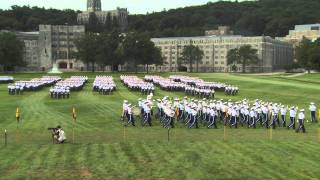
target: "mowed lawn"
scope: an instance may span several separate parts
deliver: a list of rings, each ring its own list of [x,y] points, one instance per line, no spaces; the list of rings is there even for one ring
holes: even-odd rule
[[[63,78],[73,75],[87,75],[91,79],[83,91],[71,93],[71,98],[66,100],[50,100],[48,87],[38,92],[28,92],[18,96],[8,96],[7,85],[0,85],[0,179],[271,179],[305,179],[320,178],[320,128],[318,124],[306,123],[307,134],[298,134],[291,130],[279,128],[275,130],[241,128],[237,129],[224,128],[220,123],[218,129],[186,129],[184,125],[178,122],[177,128],[170,130],[170,141],[168,142],[168,131],[162,128],[155,119],[153,128],[132,127],[124,128],[120,121],[122,102],[125,98],[135,105],[139,97],[146,98],[138,92],[131,92],[121,84],[118,73],[64,73]],[[185,74],[199,77],[207,81],[223,82],[240,86],[240,95],[233,97],[227,97],[222,93],[215,94],[218,99],[226,99],[239,100],[246,98],[253,100],[257,98],[267,101],[286,104],[290,106],[294,105],[307,109],[310,102],[314,102],[320,105],[320,74],[316,74],[293,77],[284,74],[267,76],[232,74]],[[113,75],[118,89],[113,95],[105,96],[92,92],[92,85],[95,75]],[[60,124],[67,132],[68,143],[63,145],[53,145],[48,127],[54,127]],[[183,97],[184,93],[171,93],[156,89],[155,98],[170,97]],[[72,106],[77,109],[78,119],[74,126],[75,141],[72,145],[72,133],[73,125],[71,115]],[[40,77],[44,74],[14,74],[16,80],[29,80],[35,77]],[[16,107],[20,107],[22,112],[22,123],[18,125],[15,120],[15,113]],[[8,130],[8,146],[4,146],[4,129]],[[161,76],[170,76],[164,72]],[[309,110],[305,115],[309,119]],[[138,74],[141,78],[146,74]]]

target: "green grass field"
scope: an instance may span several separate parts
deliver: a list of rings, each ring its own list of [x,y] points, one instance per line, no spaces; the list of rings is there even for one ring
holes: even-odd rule
[[[291,130],[284,129],[268,130],[259,128],[254,130],[245,128],[231,129],[219,125],[219,129],[187,129],[181,124],[170,132],[170,141],[167,140],[167,130],[160,127],[157,120],[152,128],[132,127],[124,128],[119,121],[123,100],[127,99],[135,105],[141,94],[137,92],[130,92],[120,82],[119,78],[120,74],[106,74],[114,76],[118,90],[111,96],[103,96],[92,92],[92,83],[95,76],[104,73],[64,73],[62,77],[68,77],[72,75],[89,75],[90,81],[84,90],[79,92],[72,92],[70,100],[54,100],[49,98],[49,88],[36,92],[28,92],[18,96],[9,96],[7,92],[7,85],[0,85],[0,179],[316,179],[320,178],[320,126],[316,124],[306,123],[307,134],[298,134]],[[293,77],[284,74],[267,76],[232,74],[186,74],[190,76],[196,76],[208,81],[220,81],[240,86],[240,96],[227,97],[222,93],[216,93],[217,98],[239,100],[245,98],[253,100],[257,98],[264,100],[290,105],[297,105],[301,108],[307,109],[311,100],[320,106],[320,74],[316,74]],[[52,145],[51,136],[46,128],[61,125],[65,129],[69,143],[62,145]],[[75,125],[75,143],[72,145],[72,122],[71,113],[72,107],[76,107],[78,119]],[[155,99],[167,95],[171,97],[183,97],[184,93],[169,93],[156,88]],[[15,80],[28,80],[34,77],[39,77],[44,74],[14,74]],[[15,111],[18,106],[22,110],[22,122],[18,127],[15,118]],[[4,129],[8,130],[8,146],[4,146]],[[309,120],[309,110],[305,115]],[[163,77],[171,74],[164,73]],[[142,78],[145,74],[139,74]]]

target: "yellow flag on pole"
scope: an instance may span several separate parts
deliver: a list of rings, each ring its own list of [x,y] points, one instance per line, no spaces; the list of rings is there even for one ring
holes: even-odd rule
[[[74,121],[76,121],[77,116],[75,107],[73,107],[72,112],[72,116]]]
[[[16,119],[19,124],[21,113],[20,115],[20,110],[17,106],[16,113]]]

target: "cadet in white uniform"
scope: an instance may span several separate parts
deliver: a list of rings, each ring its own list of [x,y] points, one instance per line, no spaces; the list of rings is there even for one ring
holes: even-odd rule
[[[298,116],[299,124],[299,128],[295,131],[298,133],[299,133],[301,129],[304,134],[306,132],[304,124],[305,119],[304,110],[303,108],[301,111],[300,109],[300,112]]]
[[[309,109],[311,113],[311,122],[316,123],[317,121],[316,117],[316,113],[317,107],[316,109],[315,103],[312,102],[309,107]]]

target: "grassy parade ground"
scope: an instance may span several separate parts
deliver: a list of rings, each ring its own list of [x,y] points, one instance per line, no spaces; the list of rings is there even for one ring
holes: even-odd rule
[[[26,92],[22,95],[8,95],[7,84],[0,84],[0,179],[313,179],[320,178],[320,125],[306,122],[306,134],[299,133],[283,128],[273,130],[261,128],[253,129],[242,127],[236,129],[224,128],[223,124],[218,124],[218,129],[208,129],[202,126],[198,129],[187,129],[182,123],[177,123],[177,127],[169,131],[161,126],[153,117],[154,127],[141,127],[139,121],[137,127],[124,127],[120,120],[123,99],[127,99],[132,104],[136,105],[139,98],[147,98],[138,92],[130,92],[121,82],[118,73],[65,73],[60,76],[64,78],[74,75],[84,75],[89,77],[89,81],[83,90],[78,92],[71,92],[70,99],[51,100],[48,87],[37,92]],[[221,82],[233,85],[239,86],[241,92],[235,97],[226,96],[221,92],[216,92],[216,98],[225,100],[260,99],[267,102],[281,103],[290,106],[297,106],[306,109],[306,118],[310,121],[309,106],[310,102],[315,102],[320,107],[320,74],[301,75],[297,76],[290,74],[259,75],[194,73],[185,75],[198,77],[207,81]],[[112,95],[104,96],[92,91],[92,84],[96,75],[112,75],[117,85],[117,90]],[[46,129],[60,125],[64,128],[68,139],[66,144],[52,144],[51,133]],[[156,88],[154,99],[161,98],[168,96],[172,98],[186,96],[181,92],[167,92]],[[29,80],[46,74],[13,74],[15,80]],[[21,121],[18,125],[15,116],[17,106],[21,111]],[[77,113],[77,122],[72,121],[72,110],[73,106]],[[4,133],[7,129],[7,141],[5,146]],[[167,77],[169,73],[158,74]],[[137,74],[142,78],[146,74]]]

